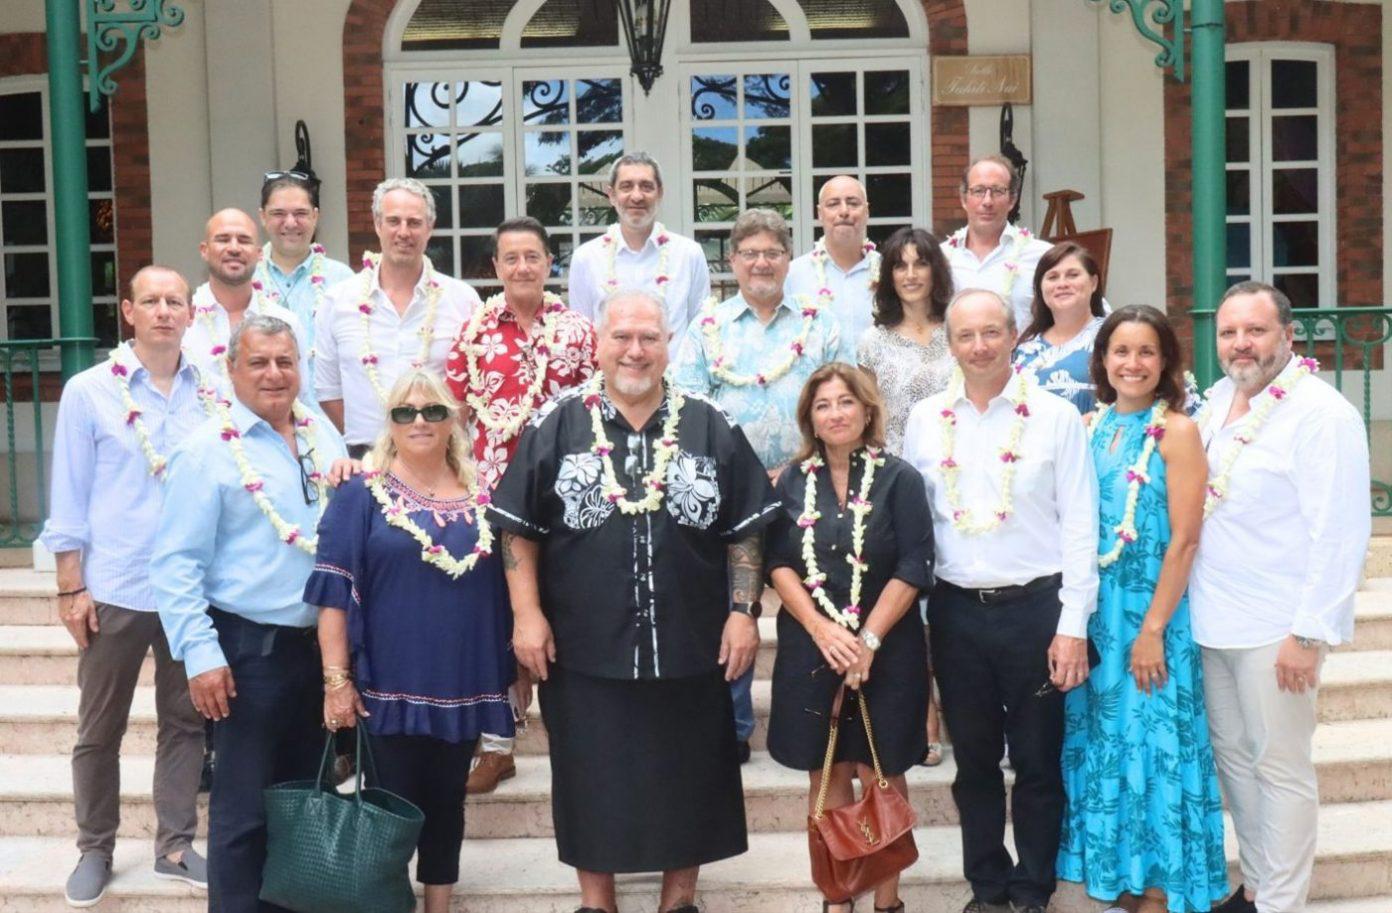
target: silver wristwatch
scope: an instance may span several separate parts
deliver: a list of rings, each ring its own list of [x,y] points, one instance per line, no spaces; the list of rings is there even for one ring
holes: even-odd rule
[[[1298,635],[1292,635],[1296,643],[1303,649],[1311,649],[1323,645],[1323,641]]]
[[[873,653],[879,650],[882,644],[881,638],[872,631],[866,629],[861,632],[860,639],[869,650]]]

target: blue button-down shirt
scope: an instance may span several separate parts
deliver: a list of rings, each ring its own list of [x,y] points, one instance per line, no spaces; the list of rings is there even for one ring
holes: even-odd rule
[[[149,572],[160,616],[174,659],[183,660],[189,677],[227,664],[206,609],[211,605],[258,623],[305,627],[314,624],[317,612],[301,600],[305,586],[315,559],[298,547],[282,541],[243,484],[230,447],[221,439],[221,425],[215,418],[202,425],[173,453]],[[323,504],[305,505],[300,465],[279,433],[239,402],[232,403],[231,415],[248,459],[264,483],[264,491],[281,517],[308,536],[315,536]],[[341,438],[328,422],[320,420],[312,424],[315,462],[324,469],[347,453]],[[299,433],[299,453],[307,454],[312,443],[303,429]]]
[[[774,469],[788,462],[802,443],[795,416],[797,401],[807,378],[821,365],[836,361],[853,361],[851,352],[843,345],[840,327],[834,315],[825,309],[815,316],[802,354],[784,375],[768,384],[731,385],[722,381],[714,372],[702,314],[692,321],[678,357],[674,377],[677,385],[712,398],[739,425],[766,469]],[[732,374],[748,376],[780,366],[803,327],[802,298],[785,297],[768,323],[764,324],[739,293],[715,307],[716,325],[725,366]]]
[[[306,335],[303,344],[309,347],[308,370],[302,378],[301,402],[317,408],[317,402],[314,389],[314,350],[315,318],[328,288],[355,275],[349,266],[322,253],[312,252],[287,275],[272,259],[271,248],[268,244],[263,247],[262,256],[256,267],[254,280],[261,283],[261,294],[268,300],[288,309],[297,316]]]
[[[96,601],[139,611],[155,611],[156,604],[147,573],[159,516],[162,481],[153,475],[135,430],[127,422],[127,409],[110,362],[103,362],[72,377],[62,392],[55,431],[49,517],[39,539],[51,552],[83,552],[83,582]],[[151,383],[149,373],[126,343],[117,354],[127,368],[130,392],[155,452],[164,458],[207,418],[198,400],[199,371],[187,361],[182,361],[167,397]]]

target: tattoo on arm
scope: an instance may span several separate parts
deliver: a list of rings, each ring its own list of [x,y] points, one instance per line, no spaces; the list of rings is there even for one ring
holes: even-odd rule
[[[513,548],[513,541],[516,537],[514,533],[502,532],[502,559],[505,571],[512,570],[517,570],[519,563]]]
[[[763,546],[761,533],[756,533],[737,541],[729,546],[728,557],[730,572],[731,603],[751,603],[759,601],[763,588],[762,572]]]

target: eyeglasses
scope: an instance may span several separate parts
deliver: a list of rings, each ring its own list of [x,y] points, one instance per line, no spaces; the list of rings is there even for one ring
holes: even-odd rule
[[[995,198],[1008,198],[1011,194],[1011,189],[1008,187],[977,185],[967,189],[966,194],[970,197],[976,200],[983,200],[989,196]]]
[[[766,250],[744,250],[736,251],[735,255],[747,264],[753,264],[761,258],[775,264],[788,254],[785,249],[768,249]]]
[[[393,407],[390,411],[390,417],[392,422],[399,425],[408,425],[413,423],[418,415],[430,423],[438,423],[447,419],[450,414],[449,408],[443,404],[433,403],[419,408],[407,405]]]
[[[268,171],[263,174],[263,183],[268,183],[276,180],[287,179],[293,179],[306,182],[315,182],[307,173],[291,170],[286,171]]]
[[[310,506],[318,503],[320,495],[319,487],[317,481],[321,477],[313,458],[314,450],[310,448],[298,456],[302,494],[305,505]]]

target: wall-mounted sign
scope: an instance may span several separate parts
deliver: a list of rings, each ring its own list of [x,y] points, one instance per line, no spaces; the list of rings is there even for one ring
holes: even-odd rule
[[[933,104],[951,106],[977,106],[1031,103],[1031,57],[1027,55],[1004,55],[1000,56],[939,56],[932,59]]]

